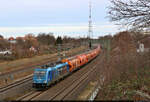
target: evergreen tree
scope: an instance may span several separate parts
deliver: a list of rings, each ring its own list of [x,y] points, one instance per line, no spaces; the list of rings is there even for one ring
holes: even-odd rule
[[[62,44],[62,40],[61,36],[58,36],[56,40],[56,44]]]

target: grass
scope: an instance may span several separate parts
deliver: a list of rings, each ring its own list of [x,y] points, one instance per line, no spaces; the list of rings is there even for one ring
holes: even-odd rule
[[[53,56],[56,56],[56,54],[47,54],[49,55],[36,56],[32,58],[26,58],[13,61],[8,61],[1,63],[0,64],[1,68],[0,66],[0,71],[4,73],[10,71],[17,70],[15,69],[20,69],[20,67],[21,67],[28,64],[37,63],[41,61],[42,60],[48,59],[49,58]]]

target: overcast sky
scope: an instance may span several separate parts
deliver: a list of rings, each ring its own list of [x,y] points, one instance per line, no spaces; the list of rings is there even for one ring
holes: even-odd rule
[[[66,35],[74,37],[80,37],[87,36],[88,28],[88,16],[89,12],[88,7],[89,0],[0,0],[0,32],[4,37],[8,37],[13,36],[13,37],[20,36],[24,36],[24,35],[29,33],[33,33],[36,35],[41,32],[46,32],[44,33],[52,32],[56,35],[54,36],[62,35]],[[107,14],[107,8],[110,4],[109,0],[92,0],[92,13],[93,27],[94,37],[102,36],[108,34],[113,34],[116,32],[120,31],[118,26],[116,26],[113,24],[109,22],[108,18],[106,18]]]

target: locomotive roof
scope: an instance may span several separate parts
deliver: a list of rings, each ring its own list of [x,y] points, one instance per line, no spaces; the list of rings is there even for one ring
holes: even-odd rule
[[[68,63],[67,62],[65,63],[58,64],[53,67],[46,67],[40,68],[36,68],[35,71],[42,71],[51,70],[58,69],[62,67],[67,65]]]
[[[52,67],[55,67],[58,62],[53,62],[40,66],[40,68],[45,69]]]
[[[55,66],[54,69],[58,69],[64,66],[68,65],[67,61],[66,63],[62,63]]]
[[[46,71],[46,69],[36,68],[35,71]]]

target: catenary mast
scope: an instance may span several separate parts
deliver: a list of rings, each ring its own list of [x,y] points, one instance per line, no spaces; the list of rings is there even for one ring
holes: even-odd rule
[[[89,29],[88,33],[89,39],[89,46],[91,49],[92,42],[91,44],[92,32],[93,34],[92,27],[92,16],[91,18],[92,14],[92,5],[91,0],[89,2]]]

